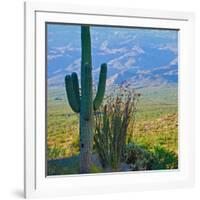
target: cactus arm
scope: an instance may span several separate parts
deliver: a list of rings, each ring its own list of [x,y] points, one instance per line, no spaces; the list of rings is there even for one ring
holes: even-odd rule
[[[65,78],[65,86],[68,99],[68,101],[71,107],[74,112],[79,113],[80,111],[80,105],[77,100],[76,97],[76,96],[73,85],[72,78],[70,75],[67,75]]]
[[[91,65],[87,64],[85,64],[83,70],[82,74],[81,89],[82,93],[81,98],[81,113],[83,117],[85,120],[89,120],[91,118],[92,112],[92,103],[93,105],[92,96],[92,74]]]
[[[74,93],[75,91],[76,100],[80,108],[80,98],[79,85],[77,73],[73,72],[71,76],[73,85]]]
[[[94,110],[97,110],[100,106],[103,100],[104,95],[105,91],[106,83],[107,70],[107,66],[105,63],[101,65],[100,75],[99,76],[99,80],[97,92],[96,96],[93,103]]]

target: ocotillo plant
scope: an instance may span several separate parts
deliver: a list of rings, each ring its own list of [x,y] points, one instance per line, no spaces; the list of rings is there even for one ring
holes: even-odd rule
[[[93,112],[99,108],[103,100],[106,84],[107,66],[105,63],[101,65],[99,80],[97,92],[96,96],[93,101],[92,78],[92,66],[91,49],[91,45],[90,30],[89,26],[81,26],[81,45],[82,49],[81,62],[81,94],[79,91],[79,85],[77,73],[73,72],[72,74],[65,77],[65,83],[68,101],[73,111],[80,114],[80,173],[86,173],[90,172],[91,162],[93,143]]]
[[[130,86],[130,84],[123,84],[112,89],[114,91],[110,93],[105,100],[103,104],[98,111],[99,111],[95,116],[95,134],[94,138],[95,144],[95,149],[100,159],[102,166],[107,170],[111,170],[116,171],[120,170],[120,165],[123,160],[124,162],[124,152],[128,133],[128,129],[130,125],[134,125],[135,116],[136,112],[136,106],[139,99],[140,94],[135,92]]]

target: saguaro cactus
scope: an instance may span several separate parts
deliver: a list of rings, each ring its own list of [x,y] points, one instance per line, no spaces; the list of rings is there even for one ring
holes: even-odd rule
[[[92,80],[92,66],[91,49],[91,45],[90,30],[89,26],[81,26],[81,44],[82,48],[81,69],[81,94],[79,91],[79,84],[77,75],[74,71],[71,75],[67,75],[65,78],[66,94],[67,92],[68,101],[73,111],[80,114],[80,173],[86,173],[90,172],[92,151],[93,143],[93,112],[98,109],[102,102],[104,96],[106,84],[107,66],[105,63],[101,65],[99,80],[97,92],[96,96],[93,101]]]

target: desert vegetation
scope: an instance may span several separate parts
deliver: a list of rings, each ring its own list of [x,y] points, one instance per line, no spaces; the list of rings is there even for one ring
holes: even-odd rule
[[[82,26],[81,31],[82,52],[80,86],[78,77],[75,72],[65,77],[65,87],[55,88],[48,88],[47,111],[47,157],[48,161],[47,172],[48,175],[57,175],[70,174],[126,171],[178,169],[178,119],[177,96],[177,84],[171,85],[135,89],[128,81],[124,81],[120,84],[114,85],[107,90],[106,83],[107,65],[102,63],[96,93],[93,88],[90,32],[88,26]]]

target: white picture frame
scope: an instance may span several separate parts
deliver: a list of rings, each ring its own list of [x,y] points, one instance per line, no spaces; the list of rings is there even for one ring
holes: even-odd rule
[[[77,195],[137,191],[156,189],[166,189],[180,187],[188,187],[194,185],[194,84],[194,15],[191,13],[160,11],[137,10],[125,8],[118,8],[96,7],[68,5],[64,3],[40,2],[25,2],[25,47],[24,51],[25,69],[25,137],[24,162],[25,166],[24,179],[24,194],[26,198],[41,197],[48,197]],[[127,26],[179,29],[179,35],[179,72],[179,170],[151,171],[147,171],[123,173],[91,175],[62,176],[46,177],[45,172],[45,73],[45,22],[55,22],[89,24],[97,24]]]

